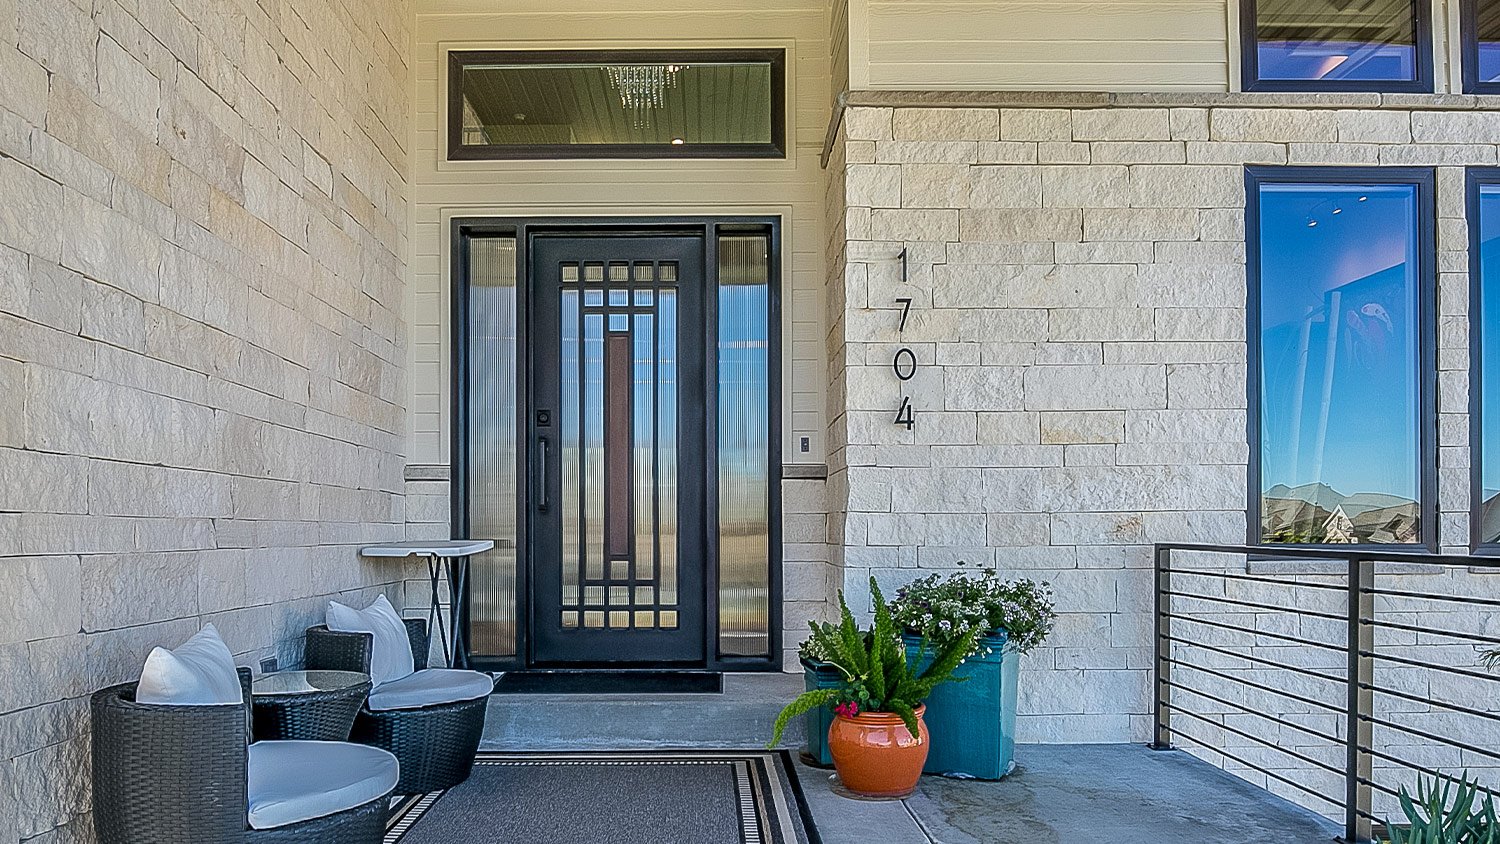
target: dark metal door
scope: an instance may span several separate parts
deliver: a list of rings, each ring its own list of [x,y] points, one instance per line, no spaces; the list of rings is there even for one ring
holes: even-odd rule
[[[529,426],[532,459],[531,540],[533,662],[537,664],[702,663],[705,659],[705,437],[704,243],[696,236],[538,236],[531,243],[529,267],[532,287],[532,389]]]

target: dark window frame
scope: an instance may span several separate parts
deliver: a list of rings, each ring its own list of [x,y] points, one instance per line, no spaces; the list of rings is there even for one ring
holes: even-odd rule
[[[786,53],[785,49],[747,49],[739,50],[566,50],[452,51],[448,52],[447,137],[447,161],[489,161],[555,159],[785,159],[787,155],[787,100]],[[544,64],[555,63],[642,64],[701,64],[719,62],[767,62],[771,70],[771,142],[763,144],[528,144],[463,145],[463,72],[470,64]]]
[[[1240,0],[1241,90],[1248,92],[1408,93],[1433,93],[1435,89],[1434,35],[1430,0],[1415,0],[1415,80],[1307,80],[1261,79],[1259,73],[1259,45],[1256,0]]]
[[[1478,26],[1479,0],[1460,0],[1459,10],[1460,26],[1460,45],[1463,93],[1476,94],[1500,94],[1500,81],[1492,82],[1482,82],[1479,78],[1479,49]]]
[[[1247,500],[1247,545],[1260,547],[1390,551],[1394,548],[1419,548],[1434,552],[1438,549],[1436,358],[1437,319],[1436,296],[1436,174],[1432,168],[1313,166],[1251,166],[1246,168],[1247,366],[1247,440],[1249,448]],[[1267,543],[1262,538],[1262,405],[1263,361],[1261,344],[1260,187],[1267,184],[1386,184],[1415,186],[1417,199],[1417,296],[1419,448],[1419,501],[1422,524],[1419,542],[1408,545],[1379,544]]]
[[[1481,256],[1480,196],[1482,187],[1489,185],[1500,185],[1500,167],[1471,167],[1466,170],[1466,216],[1469,232],[1469,295],[1468,318],[1469,342],[1469,408],[1470,484],[1470,547],[1475,553],[1500,554],[1500,542],[1485,541],[1481,533],[1481,509],[1483,502],[1483,431],[1482,427],[1483,339]]]
[[[530,245],[534,235],[561,232],[603,236],[691,232],[704,236],[704,278],[718,278],[718,236],[726,234],[765,233],[771,250],[768,310],[769,473],[768,510],[768,653],[765,657],[723,654],[719,642],[719,521],[717,517],[718,391],[707,391],[705,443],[706,466],[715,469],[705,475],[707,503],[714,517],[708,519],[704,540],[707,569],[704,577],[706,671],[777,672],[783,669],[784,621],[784,413],[786,408],[782,367],[790,348],[783,329],[785,265],[783,231],[786,221],[781,215],[597,217],[459,216],[449,221],[450,311],[452,334],[449,351],[450,476],[449,509],[453,536],[470,534],[469,501],[469,273],[467,241],[480,237],[513,237],[516,241],[518,344],[517,400],[524,408],[517,421],[523,423],[533,409],[532,385]],[[532,631],[531,520],[533,497],[532,454],[527,424],[518,424],[515,437],[518,471],[524,473],[517,490],[516,654],[511,656],[473,655],[471,636],[464,635],[471,667],[491,671],[535,669]],[[717,297],[705,302],[705,373],[717,379]],[[471,623],[472,586],[459,613],[463,624]]]

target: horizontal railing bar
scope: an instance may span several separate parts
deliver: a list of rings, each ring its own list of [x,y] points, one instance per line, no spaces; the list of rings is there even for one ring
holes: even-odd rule
[[[1459,740],[1438,735],[1416,728],[1403,725],[1373,716],[1361,715],[1361,719],[1373,724],[1402,732],[1463,750],[1495,758],[1500,759],[1500,754]]]
[[[1385,661],[1393,662],[1423,669],[1428,669],[1490,682],[1500,682],[1500,678],[1494,675],[1466,669],[1423,662],[1381,653],[1361,650],[1359,655]]]
[[[1368,689],[1375,693],[1398,698],[1412,702],[1435,706],[1446,710],[1500,722],[1500,714],[1477,710],[1429,697],[1423,697],[1370,684],[1361,683],[1361,688]]]
[[[1272,612],[1289,613],[1332,620],[1347,623],[1347,615],[1329,613],[1292,607],[1279,607],[1272,605],[1260,604],[1221,597],[1165,590],[1161,593],[1174,597],[1200,600],[1256,609]]]
[[[1187,709],[1167,702],[1165,706],[1179,713],[1239,736],[1253,741],[1268,748],[1306,763],[1323,769],[1340,776],[1344,776],[1344,770],[1301,753],[1281,746],[1272,741],[1258,737],[1246,731],[1216,721]]]
[[[1205,749],[1278,781],[1295,788],[1332,805],[1343,807],[1343,802],[1327,796],[1291,779],[1260,767],[1224,750],[1212,747],[1202,740],[1168,725],[1165,729],[1170,733],[1185,739]]]
[[[1389,552],[1377,548],[1363,547],[1347,550],[1268,546],[1223,545],[1174,542],[1158,544],[1154,547],[1158,550],[1232,554],[1266,558],[1285,559],[1328,560],[1346,562],[1353,560],[1383,562],[1424,564],[1457,567],[1500,568],[1500,558],[1423,552]]]
[[[1339,737],[1330,735],[1277,717],[1253,710],[1243,704],[1225,699],[1190,686],[1172,681],[1163,681],[1170,687],[1233,707],[1247,714],[1267,720],[1280,726],[1288,727],[1319,738],[1334,744],[1343,745],[1345,741]],[[1172,706],[1169,701],[1165,705]]]
[[[1363,590],[1366,594],[1397,598],[1430,600],[1496,607],[1500,607],[1500,600],[1487,599],[1420,592],[1406,592],[1399,590],[1382,589],[1380,588]]]
[[[1357,780],[1361,783],[1399,799],[1399,791],[1375,782],[1366,779],[1358,776]],[[1383,820],[1370,813],[1363,810],[1356,810],[1360,815],[1375,820],[1383,822]]]
[[[1172,568],[1168,570],[1172,574],[1183,574],[1222,578],[1281,586],[1289,586],[1304,587],[1343,592],[1348,591],[1345,585],[1300,581],[1283,580],[1265,577],[1200,569],[1190,569]]]
[[[1410,625],[1373,618],[1362,618],[1361,621],[1380,627],[1424,634],[1442,636],[1455,639],[1496,645],[1500,645],[1500,637],[1492,637],[1481,634],[1474,634]]]
[[[1399,758],[1375,749],[1361,747],[1372,756],[1403,767],[1408,768],[1437,779],[1452,778],[1437,770],[1428,768],[1405,759]],[[1366,783],[1377,788],[1381,788],[1393,796],[1399,796],[1399,792],[1374,783]],[[1479,790],[1492,794],[1497,794],[1492,790],[1476,782],[1471,783]]]
[[[1307,640],[1283,634],[1261,631],[1210,621],[1192,616],[1175,613],[1163,613],[1169,618],[1187,621],[1236,632],[1248,633],[1254,636],[1262,636],[1303,646],[1317,647],[1342,653],[1347,651],[1346,647],[1311,640]]]
[[[1237,677],[1211,669],[1174,659],[1168,659],[1174,665],[1216,676],[1231,682],[1242,684],[1261,691],[1278,695],[1307,704],[1341,714],[1346,711],[1344,707],[1330,704],[1290,692],[1280,690],[1249,680]],[[1337,682],[1342,685],[1347,684],[1345,680],[1337,677]]]
[[[1286,670],[1323,680],[1344,685],[1349,681],[1344,677],[1326,674],[1309,669],[1276,662],[1261,657],[1238,653],[1212,645],[1196,642],[1187,642],[1177,639],[1170,639],[1185,646],[1200,648],[1213,652],[1282,670]],[[1189,667],[1196,667],[1191,664],[1173,660]],[[1340,706],[1335,709],[1341,712],[1346,708]],[[1236,681],[1249,683],[1250,681],[1236,679]],[[1159,633],[1159,638],[1168,638]]]

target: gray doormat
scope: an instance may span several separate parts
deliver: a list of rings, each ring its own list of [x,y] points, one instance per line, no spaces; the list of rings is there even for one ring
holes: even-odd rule
[[[479,753],[471,778],[453,789],[403,799],[393,812],[384,844],[511,844],[515,842],[593,844],[820,844],[788,754],[784,751],[623,751],[584,753]]]

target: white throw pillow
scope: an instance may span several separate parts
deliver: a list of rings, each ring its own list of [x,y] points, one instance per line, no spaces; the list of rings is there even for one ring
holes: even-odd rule
[[[377,686],[411,675],[415,670],[413,654],[405,625],[387,598],[382,594],[368,608],[356,610],[334,601],[329,602],[326,620],[329,630],[337,632],[360,632],[373,634],[373,644],[370,669],[372,685]]]
[[[209,624],[173,651],[157,647],[148,656],[137,687],[136,702],[146,704],[185,705],[213,705],[242,704],[243,692],[231,652],[213,625]]]

